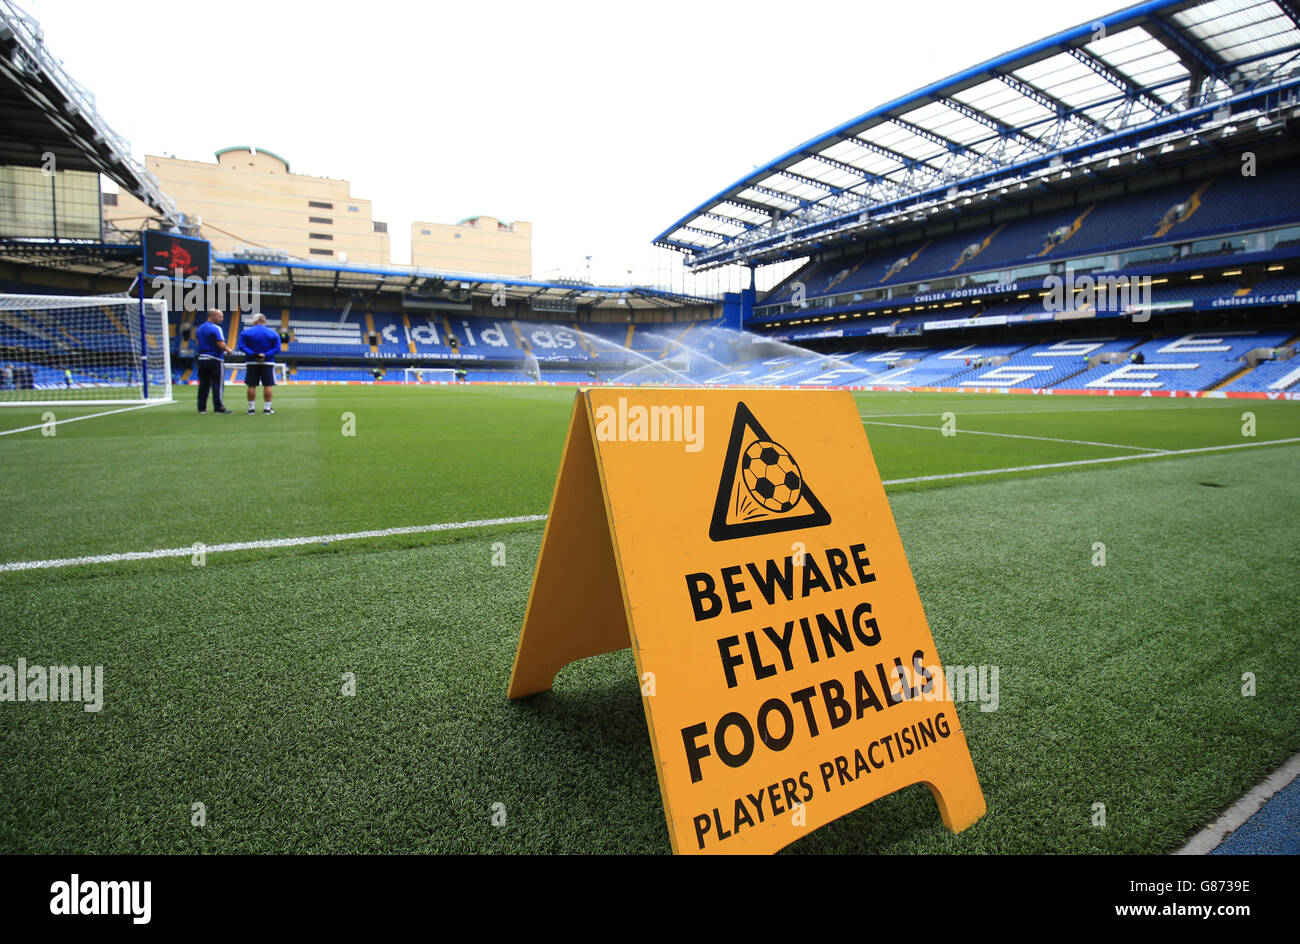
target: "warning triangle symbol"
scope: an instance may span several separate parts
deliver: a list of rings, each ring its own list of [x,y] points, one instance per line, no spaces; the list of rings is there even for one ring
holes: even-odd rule
[[[796,458],[764,430],[745,403],[740,400],[736,408],[709,531],[710,540],[721,541],[828,525],[832,518],[804,480]]]

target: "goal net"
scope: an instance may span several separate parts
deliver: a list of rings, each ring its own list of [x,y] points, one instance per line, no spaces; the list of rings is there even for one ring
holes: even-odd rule
[[[406,367],[403,373],[403,383],[446,384],[456,382],[456,373],[455,369],[435,368],[428,368]]]
[[[89,404],[164,402],[172,400],[167,306],[165,300],[119,297],[28,296],[0,294],[0,405],[41,405],[73,402]]]
[[[251,362],[227,362],[225,366],[227,374],[225,384],[244,384],[246,379],[245,372],[245,364]],[[278,385],[286,383],[288,379],[287,364],[280,362],[272,362],[275,383]]]

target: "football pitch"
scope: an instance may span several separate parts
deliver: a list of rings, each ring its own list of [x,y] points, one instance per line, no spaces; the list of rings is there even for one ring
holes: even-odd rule
[[[668,852],[669,844],[632,654],[629,649],[569,665],[551,692],[512,704],[504,696],[574,395],[574,388],[356,386],[278,387],[275,416],[243,416],[242,388],[226,388],[234,415],[195,415],[192,388],[178,388],[178,403],[100,416],[109,406],[0,409],[0,664],[104,666],[101,710],[68,703],[0,703],[0,853],[263,852]],[[913,785],[808,835],[789,852],[1165,853],[1176,849],[1300,748],[1300,648],[1294,578],[1300,570],[1300,404],[1274,401],[859,392],[857,401],[943,662],[999,668],[996,708],[973,700],[957,705],[989,812],[960,835],[945,830],[928,788]]]

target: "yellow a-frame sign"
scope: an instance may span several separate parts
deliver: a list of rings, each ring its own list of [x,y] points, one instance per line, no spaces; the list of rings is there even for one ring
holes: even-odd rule
[[[557,671],[574,660],[632,645],[671,840],[675,852],[773,852],[846,813],[910,784],[927,783],[950,830],[964,830],[986,811],[977,776],[853,397],[848,392],[592,388],[577,394],[508,691],[511,699],[551,689]]]

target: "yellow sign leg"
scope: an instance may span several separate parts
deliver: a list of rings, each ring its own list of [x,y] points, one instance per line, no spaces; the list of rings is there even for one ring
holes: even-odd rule
[[[627,648],[632,643],[610,534],[608,513],[599,474],[586,396],[577,396],[574,407],[508,689],[508,698],[515,699],[551,689],[557,672],[570,663],[586,657]]]

